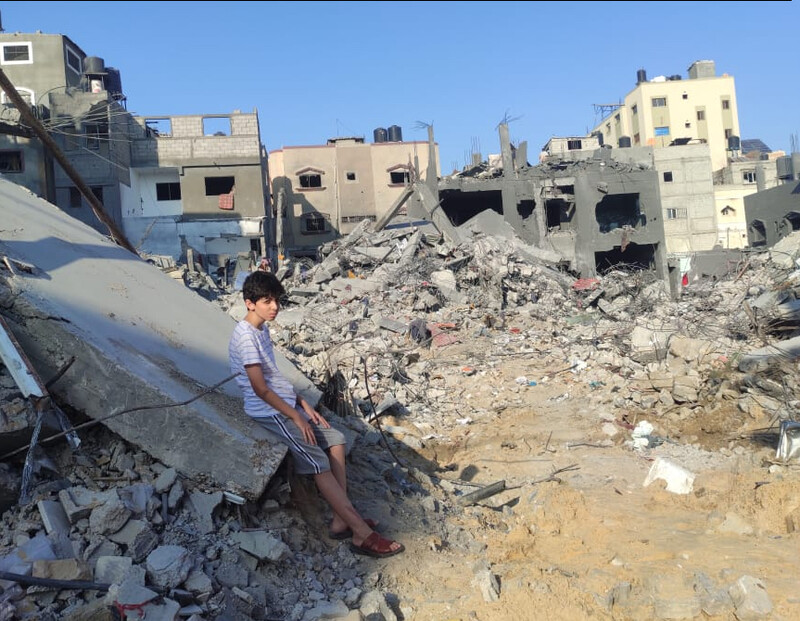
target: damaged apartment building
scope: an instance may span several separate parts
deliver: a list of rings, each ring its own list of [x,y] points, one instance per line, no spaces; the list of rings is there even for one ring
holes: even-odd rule
[[[564,265],[584,277],[593,277],[622,265],[637,269],[654,270],[662,279],[668,277],[657,173],[650,168],[618,162],[600,152],[597,156],[572,160],[553,156],[537,166],[530,166],[526,160],[526,148],[512,149],[506,124],[500,124],[501,157],[495,166],[478,165],[441,180],[438,188],[441,207],[455,225],[460,225],[484,210],[491,209],[501,214],[525,241],[539,248],[556,253]]]
[[[268,154],[272,198],[275,208],[276,240],[280,254],[315,256],[320,245],[348,234],[363,220],[375,221],[383,217],[395,202],[403,196],[410,184],[417,180],[418,171],[425,171],[426,179],[437,179],[439,167],[438,147],[433,140],[432,128],[428,128],[429,141],[403,141],[401,127],[394,125],[387,128],[375,128],[372,143],[366,143],[363,137],[342,137],[329,139],[325,145],[283,147]]]
[[[241,254],[260,255],[267,254],[269,198],[266,180],[266,151],[262,146],[257,112],[177,116],[135,117],[127,111],[120,73],[96,56],[88,56],[65,35],[14,33],[0,33],[0,66],[74,169],[103,205],[107,214],[140,252],[181,259],[189,249],[206,257],[204,262],[213,267]],[[101,232],[107,233],[79,189],[31,130],[21,122],[19,113],[4,91],[0,100],[0,170],[10,180],[24,187]]]

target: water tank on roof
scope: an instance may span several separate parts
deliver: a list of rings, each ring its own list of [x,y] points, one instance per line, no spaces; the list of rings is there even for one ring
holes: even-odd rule
[[[83,61],[84,74],[89,75],[105,75],[106,72],[103,58],[92,56],[86,56]]]
[[[630,148],[631,146],[631,138],[628,136],[620,136],[618,140],[618,144],[619,148]]]
[[[637,84],[644,83],[642,82],[647,82],[646,70],[644,68],[640,68],[642,69],[637,70]]]
[[[679,74],[674,74],[670,76],[669,77],[668,79],[672,81],[677,81],[682,79],[682,76]]]
[[[402,131],[400,126],[393,125],[388,128],[388,142],[402,142]]]
[[[383,143],[387,142],[388,137],[388,133],[386,129],[381,127],[374,129],[373,135],[375,143]]]
[[[740,137],[733,135],[728,138],[728,150],[735,151],[740,151]]]
[[[107,74],[105,78],[105,84],[106,90],[113,100],[118,100],[124,99],[122,88],[120,72],[118,69],[111,67],[106,68]]]

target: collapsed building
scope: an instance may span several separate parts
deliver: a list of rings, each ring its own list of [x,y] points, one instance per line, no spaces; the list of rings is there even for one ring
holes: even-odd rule
[[[526,148],[512,152],[506,125],[500,125],[502,156],[494,167],[479,165],[441,180],[438,186],[441,208],[457,226],[484,210],[490,209],[500,214],[525,241],[538,247],[557,253],[564,266],[584,277],[593,277],[621,265],[654,271],[661,279],[668,277],[663,223],[657,173],[648,167],[617,162],[607,152],[597,151],[597,155],[576,161],[552,157],[538,166],[530,166],[525,158]]]

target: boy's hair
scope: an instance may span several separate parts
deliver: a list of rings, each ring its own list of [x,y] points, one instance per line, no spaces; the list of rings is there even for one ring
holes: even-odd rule
[[[245,280],[242,287],[243,299],[255,302],[263,298],[272,299],[279,301],[286,291],[283,286],[276,276],[272,272],[256,271],[250,274]]]

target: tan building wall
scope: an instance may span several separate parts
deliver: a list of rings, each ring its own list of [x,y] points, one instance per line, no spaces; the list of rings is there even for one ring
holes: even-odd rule
[[[719,170],[727,165],[728,151],[728,136],[740,136],[740,130],[734,78],[728,75],[714,76],[713,61],[699,61],[689,68],[690,75],[709,76],[686,79],[668,79],[662,76],[639,84],[625,96],[623,105],[612,112],[592,130],[601,132],[605,143],[614,146],[618,146],[620,136],[630,137],[632,146],[645,146],[662,147],[667,146],[675,139],[683,138],[704,140],[710,146],[713,171]],[[706,71],[697,72],[693,70],[700,62]]]
[[[340,138],[329,140],[327,145],[288,147],[269,153],[268,162],[273,203],[280,212],[276,215],[283,220],[278,224],[279,236],[283,238],[283,248],[288,254],[312,251],[322,244],[352,231],[359,222],[365,218],[376,220],[386,212],[400,195],[413,174],[412,169],[417,164],[423,179],[429,162],[427,142],[402,142],[364,143],[362,138]],[[439,169],[438,145],[435,150],[437,176]]]
[[[716,186],[714,195],[718,226],[718,243],[724,248],[742,248],[748,246],[747,227],[746,222],[744,196],[752,194],[754,190],[731,186]]]

